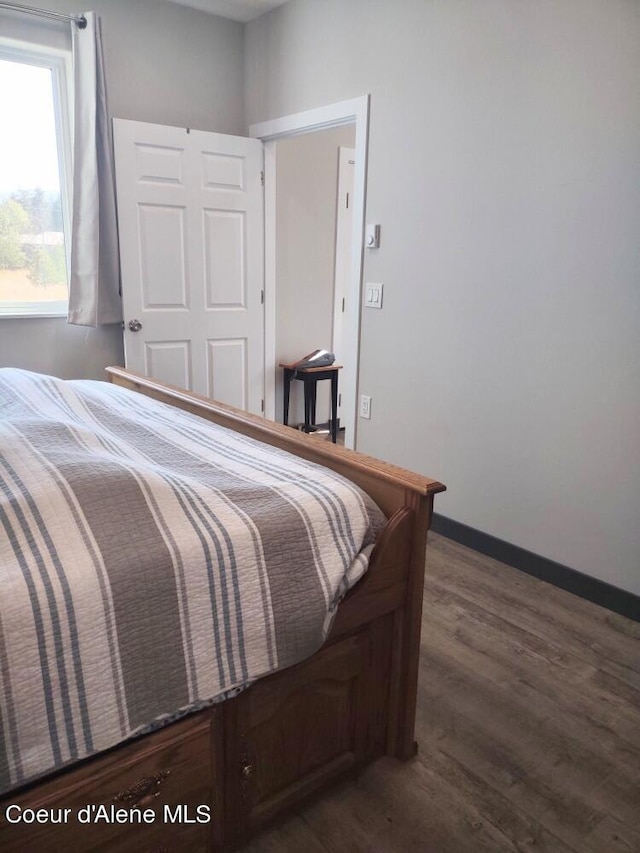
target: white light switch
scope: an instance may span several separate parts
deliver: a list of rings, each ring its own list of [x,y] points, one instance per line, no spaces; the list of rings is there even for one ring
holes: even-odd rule
[[[366,283],[365,288],[365,307],[381,309],[382,305],[383,285],[375,283]]]

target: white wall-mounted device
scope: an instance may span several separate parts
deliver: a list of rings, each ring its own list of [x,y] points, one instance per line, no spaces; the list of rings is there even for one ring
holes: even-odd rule
[[[380,224],[367,224],[365,230],[365,246],[368,248],[378,248],[380,244]]]

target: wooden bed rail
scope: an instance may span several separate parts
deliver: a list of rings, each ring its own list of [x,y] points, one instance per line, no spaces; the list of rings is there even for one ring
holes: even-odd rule
[[[337,471],[359,485],[373,497],[388,516],[406,503],[407,492],[420,496],[432,496],[445,490],[445,486],[439,482],[394,465],[327,442],[321,442],[304,433],[183,389],[156,381],[120,367],[107,367],[106,371],[111,382],[184,410],[248,436],[285,450],[289,450],[299,456]]]

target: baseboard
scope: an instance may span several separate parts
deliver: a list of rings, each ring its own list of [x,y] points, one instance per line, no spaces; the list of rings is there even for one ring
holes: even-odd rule
[[[640,597],[592,577],[468,526],[434,513],[432,523],[433,531],[483,554],[505,563],[517,569],[576,595],[636,621],[640,622]]]

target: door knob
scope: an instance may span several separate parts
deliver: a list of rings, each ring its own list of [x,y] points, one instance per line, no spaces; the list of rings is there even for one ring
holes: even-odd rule
[[[128,325],[129,329],[133,332],[137,332],[141,330],[142,326],[142,324],[139,320],[135,319],[129,321]]]

